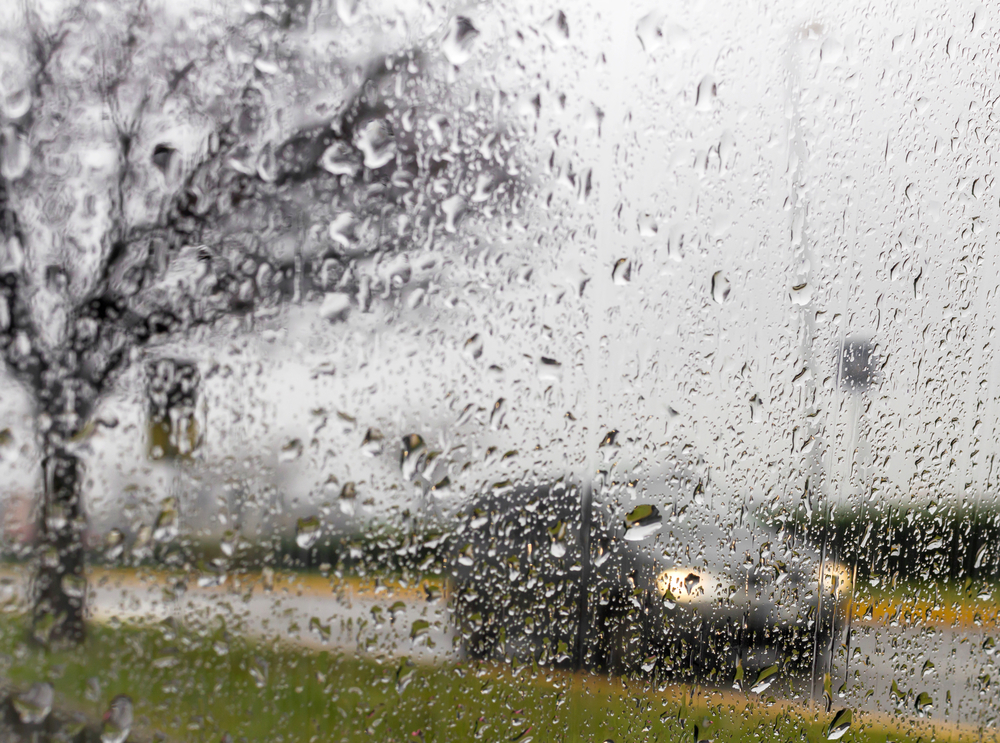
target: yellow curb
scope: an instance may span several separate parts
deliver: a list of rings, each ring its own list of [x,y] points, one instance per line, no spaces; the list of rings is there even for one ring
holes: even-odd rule
[[[418,586],[408,585],[394,579],[324,576],[315,574],[275,572],[266,578],[263,572],[237,573],[221,576],[219,585],[198,585],[199,578],[212,576],[158,569],[139,568],[135,569],[91,567],[86,570],[88,582],[101,586],[111,583],[115,585],[167,589],[178,583],[183,583],[186,590],[244,595],[248,593],[273,593],[277,595],[314,596],[318,597],[351,595],[411,601],[434,600],[443,594],[443,581],[433,577],[425,578]]]
[[[856,600],[854,604],[854,621],[862,625],[882,626],[917,627],[929,626],[957,628],[970,628],[974,627],[995,628],[1000,626],[1000,608],[993,602],[938,603],[924,599],[892,599]],[[871,618],[865,618],[870,610]]]
[[[198,586],[198,580],[209,575],[196,572],[171,571],[159,568],[111,568],[90,566],[85,573],[92,584],[103,585],[111,581],[118,585],[157,587],[165,589],[178,582],[183,583],[186,590],[239,594],[263,592],[300,596],[374,597],[412,602],[434,599],[447,593],[446,581],[437,575],[426,578],[418,585],[409,585],[392,578],[350,576],[339,578],[333,575],[326,577],[319,574],[275,571],[267,586],[262,572],[231,573],[217,586]],[[975,627],[990,629],[1000,628],[1000,604],[990,601],[935,602],[925,599],[874,598],[861,596],[855,598],[853,606],[853,623],[858,626],[914,628],[932,626],[941,628],[968,629]],[[5,566],[0,569],[0,578],[26,579],[24,572]]]

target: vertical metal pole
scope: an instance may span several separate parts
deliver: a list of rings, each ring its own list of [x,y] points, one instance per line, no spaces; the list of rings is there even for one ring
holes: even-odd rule
[[[581,485],[581,523],[580,530],[581,568],[580,591],[578,602],[577,633],[573,664],[574,671],[583,670],[585,654],[585,639],[588,615],[588,596],[590,584],[591,560],[591,548],[590,541],[592,525],[592,477],[587,472]]]

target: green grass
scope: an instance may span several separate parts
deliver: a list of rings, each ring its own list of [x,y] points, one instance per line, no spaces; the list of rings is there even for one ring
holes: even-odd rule
[[[117,693],[130,694],[135,704],[138,737],[147,739],[161,733],[171,740],[218,741],[228,732],[233,741],[431,741],[619,741],[696,741],[700,738],[721,741],[822,741],[833,715],[824,710],[740,693],[703,690],[539,669],[450,664],[445,666],[415,665],[404,660],[354,656],[226,637],[223,627],[190,629],[164,624],[148,627],[92,626],[86,646],[59,653],[28,646],[22,620],[8,616],[0,621],[0,651],[4,677],[19,685],[47,679],[54,685],[63,706],[98,716]],[[928,738],[926,730],[856,717],[854,726],[842,740],[849,743]],[[938,730],[936,741],[958,739]]]

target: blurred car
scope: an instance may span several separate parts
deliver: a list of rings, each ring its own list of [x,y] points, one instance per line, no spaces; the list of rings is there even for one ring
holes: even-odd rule
[[[676,678],[704,678],[727,682],[739,677],[739,669],[761,669],[780,664],[820,670],[845,622],[851,577],[846,567],[830,559],[821,560],[821,550],[801,536],[757,523],[696,522],[675,513],[666,519],[657,506],[648,503],[635,508],[623,519],[613,520],[611,509],[596,504],[592,507],[588,562],[581,537],[582,509],[579,488],[561,483],[534,486],[506,486],[479,497],[465,510],[455,537],[451,582],[459,640],[466,657],[600,669],[618,673],[659,673]]]

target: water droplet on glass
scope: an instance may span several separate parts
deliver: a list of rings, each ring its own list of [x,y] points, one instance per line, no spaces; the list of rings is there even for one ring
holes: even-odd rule
[[[2,111],[5,117],[11,121],[15,121],[23,117],[29,112],[32,102],[32,94],[30,88],[26,86],[6,94],[3,104]]]
[[[626,285],[630,282],[631,274],[631,262],[626,258],[619,258],[616,262],[613,268],[612,272],[613,284],[621,286]]]
[[[341,512],[347,515],[353,515],[355,510],[355,503],[357,496],[356,483],[347,481],[341,489],[339,496],[339,503]]]
[[[684,579],[684,587],[686,592],[689,597],[696,588],[697,588],[701,581],[701,577],[695,573],[689,573]]]
[[[359,7],[360,5],[360,0],[336,0],[336,7],[337,15],[345,25],[350,26],[357,22],[360,15]]]
[[[472,50],[479,33],[470,19],[464,16],[455,16],[452,20],[447,34],[442,43],[442,50],[445,56],[451,64],[457,67],[468,61],[471,56]]]
[[[180,159],[175,149],[168,145],[160,143],[156,145],[153,150],[151,158],[154,166],[166,177],[173,173],[174,166]]]
[[[289,441],[281,447],[278,457],[278,461],[282,463],[286,463],[294,461],[301,457],[304,449],[304,446],[301,440],[296,438]]]
[[[806,306],[811,302],[813,294],[811,285],[804,283],[793,286],[790,293],[792,304],[798,306]]]
[[[296,542],[299,547],[303,549],[308,549],[314,545],[321,535],[322,526],[319,519],[316,515],[298,519],[296,531]]]
[[[722,271],[717,271],[712,276],[712,296],[714,301],[719,304],[723,304],[729,297],[731,289],[731,285],[728,279]]]
[[[550,553],[554,558],[562,558],[567,552],[566,539],[568,530],[566,522],[560,521],[548,529],[551,538]]]
[[[554,46],[563,46],[568,42],[570,35],[570,31],[567,17],[563,11],[559,10],[548,19],[543,25],[543,29],[547,36]]]
[[[483,342],[479,334],[475,334],[466,340],[464,346],[464,353],[470,358],[474,360],[479,358],[482,354],[483,350]]]
[[[920,692],[916,698],[914,706],[917,712],[922,715],[928,713],[933,707],[933,701],[930,695],[926,692]]]
[[[664,18],[663,12],[654,11],[640,18],[636,26],[635,32],[645,53],[652,53],[662,47],[663,43],[663,38],[662,25]]]
[[[412,480],[423,467],[427,455],[426,445],[422,437],[414,433],[403,438],[403,446],[400,459],[401,470],[405,479]]]
[[[344,141],[337,141],[325,150],[320,160],[321,168],[334,175],[343,175],[353,177],[359,172],[361,165],[361,158],[359,153]]]
[[[624,536],[624,540],[634,542],[641,541],[653,535],[660,529],[662,522],[662,516],[657,508],[650,504],[644,504],[635,507],[626,517],[625,522],[626,531]]]
[[[101,737],[102,743],[124,743],[130,732],[133,721],[133,707],[132,700],[127,695],[119,695],[112,700],[107,711],[104,713]]]
[[[545,382],[559,382],[562,378],[562,365],[554,359],[548,358],[543,356],[539,359],[538,372],[538,380]]]
[[[82,599],[86,596],[87,584],[86,579],[83,575],[69,574],[63,575],[60,582],[64,593],[71,598]]]
[[[36,725],[42,723],[47,718],[51,711],[54,699],[54,691],[52,686],[45,682],[36,682],[26,691],[13,695],[12,704],[21,722],[27,725]]]
[[[640,236],[647,237],[655,237],[658,233],[658,223],[650,214],[644,214],[639,217],[637,225]]]
[[[224,556],[228,557],[232,557],[235,552],[236,533],[232,530],[226,530],[223,534],[220,543],[220,548]]]
[[[706,75],[700,82],[697,88],[695,106],[697,110],[708,111],[712,109],[717,93],[717,84],[713,75]]]
[[[319,312],[320,317],[324,320],[331,322],[343,319],[349,313],[351,306],[351,299],[349,294],[338,292],[330,292],[325,294]]]
[[[410,638],[416,643],[429,639],[430,624],[427,620],[419,619],[413,622],[411,626]]]
[[[465,200],[460,196],[456,195],[449,198],[442,202],[441,207],[446,219],[445,228],[449,233],[455,233],[457,229],[457,221],[463,213],[466,207]]]
[[[498,430],[502,427],[504,418],[506,411],[506,403],[505,398],[499,398],[494,404],[490,416],[490,425],[494,430]]]
[[[497,185],[497,179],[492,173],[480,173],[477,177],[475,190],[471,198],[472,203],[481,203],[487,201]]]
[[[396,155],[396,144],[391,124],[386,119],[375,119],[361,126],[355,134],[354,143],[364,155],[363,162],[368,169],[378,169],[389,163]]]
[[[353,214],[349,212],[342,212],[335,217],[330,223],[328,230],[330,237],[337,243],[346,249],[353,249],[357,243],[356,227],[357,221]]]
[[[168,497],[163,500],[161,506],[161,510],[157,518],[153,529],[152,536],[153,540],[157,542],[166,542],[176,538],[179,530],[179,515],[177,509],[177,503],[175,497]]]
[[[750,691],[758,694],[763,692],[772,684],[779,669],[778,665],[773,665],[760,671],[754,684]]]
[[[366,433],[361,446],[363,452],[367,455],[373,457],[380,455],[383,450],[383,446],[384,438],[380,430],[376,428],[369,428]]]
[[[9,180],[15,180],[24,175],[28,168],[31,154],[30,146],[26,138],[11,125],[0,130],[0,175]]]
[[[841,709],[835,715],[828,728],[826,735],[828,740],[837,740],[844,736],[851,727],[852,719],[852,711],[849,709]]]
[[[253,663],[250,667],[249,672],[257,688],[263,688],[266,686],[268,677],[268,663],[260,658],[255,658]]]
[[[613,448],[617,447],[617,440],[618,430],[609,430],[602,439],[599,445],[599,448]]]
[[[117,559],[123,554],[125,537],[122,531],[117,528],[113,528],[105,535],[104,546],[104,556],[106,560],[112,561]]]

